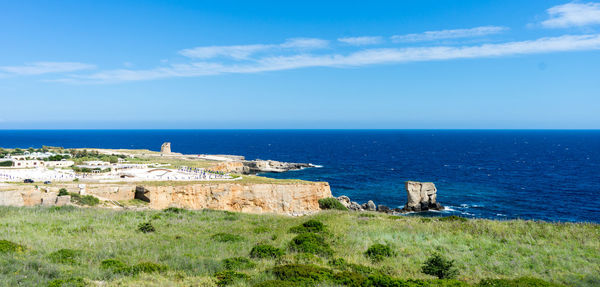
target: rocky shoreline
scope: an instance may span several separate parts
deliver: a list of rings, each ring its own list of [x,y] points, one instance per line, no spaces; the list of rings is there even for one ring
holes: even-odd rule
[[[371,200],[362,204],[353,201],[347,196],[343,195],[336,198],[344,207],[351,211],[374,211],[392,214],[396,214],[414,212],[437,211],[444,210],[444,208],[437,200],[437,189],[434,183],[430,182],[425,182],[407,181],[405,184],[407,195],[407,202],[403,208],[391,208],[385,205],[377,205]]]

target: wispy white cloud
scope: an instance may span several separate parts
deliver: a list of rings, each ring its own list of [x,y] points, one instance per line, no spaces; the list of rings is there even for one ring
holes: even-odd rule
[[[330,41],[316,38],[293,38],[285,41],[283,44],[279,45],[281,48],[298,49],[318,49],[327,48]]]
[[[245,59],[252,54],[260,51],[264,51],[272,48],[272,45],[267,45],[258,44],[254,45],[244,45],[222,46],[207,46],[197,47],[190,49],[185,49],[180,51],[179,53],[184,56],[192,58],[205,59],[213,58],[222,56],[237,59]]]
[[[294,38],[286,40],[284,43],[278,44],[262,44],[242,45],[220,46],[203,46],[179,51],[180,54],[187,57],[199,59],[209,59],[219,57],[226,57],[240,60],[249,58],[251,55],[262,52],[279,49],[317,49],[326,48],[330,42],[326,40],[313,38]]]
[[[441,30],[437,31],[429,31],[421,33],[410,34],[402,35],[396,35],[391,37],[392,42],[422,42],[440,40],[449,39],[466,38],[479,37],[493,34],[497,34],[508,30],[508,28],[499,26],[482,26],[478,27],[465,29]]]
[[[588,2],[590,3],[582,3],[572,2],[566,4],[555,6],[548,9],[547,12],[550,18],[542,22],[542,26],[549,28],[562,28],[576,26],[584,26],[596,24],[600,24],[600,3]]]
[[[382,37],[378,36],[363,36],[361,37],[349,37],[339,38],[337,39],[338,41],[346,44],[355,46],[368,45],[372,45],[382,43],[383,41]]]
[[[59,73],[70,72],[93,69],[95,68],[95,65],[88,64],[76,62],[34,62],[19,66],[0,66],[0,70],[7,74],[18,75],[38,75],[52,73]]]
[[[354,67],[379,64],[389,64],[424,61],[483,58],[570,51],[587,50],[600,50],[600,34],[592,34],[588,35],[566,35],[558,37],[539,38],[535,40],[466,46],[440,46],[397,48],[383,48],[365,49],[345,54],[332,53],[319,55],[302,53],[288,56],[269,56],[242,62],[236,62],[227,64],[212,62],[197,62],[186,64],[172,65],[146,70],[131,70],[125,69],[99,72],[89,75],[76,76],[59,80],[65,82],[96,83],[146,80],[176,77],[188,77],[235,73],[254,73],[295,69],[310,67]]]

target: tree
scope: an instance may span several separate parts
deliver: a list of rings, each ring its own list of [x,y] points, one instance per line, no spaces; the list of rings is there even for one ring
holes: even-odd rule
[[[454,266],[454,261],[444,258],[440,253],[435,253],[422,265],[422,272],[426,274],[438,277],[440,279],[452,279],[458,275],[458,270]]]

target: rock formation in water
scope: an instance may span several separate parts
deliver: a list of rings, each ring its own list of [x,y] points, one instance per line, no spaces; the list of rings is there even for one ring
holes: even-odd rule
[[[417,212],[431,210],[442,210],[443,206],[436,201],[437,194],[437,190],[433,182],[422,182],[408,181],[405,183],[407,194],[407,202],[403,210],[406,212]]]

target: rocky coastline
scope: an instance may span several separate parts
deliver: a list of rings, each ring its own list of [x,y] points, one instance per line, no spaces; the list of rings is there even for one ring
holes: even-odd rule
[[[401,214],[413,212],[438,211],[445,209],[437,200],[437,189],[434,183],[430,182],[425,182],[407,181],[405,184],[407,195],[407,202],[403,208],[391,208],[383,204],[377,205],[371,200],[362,204],[353,201],[347,196],[343,195],[336,198],[344,207],[351,211],[374,211],[391,214]]]

